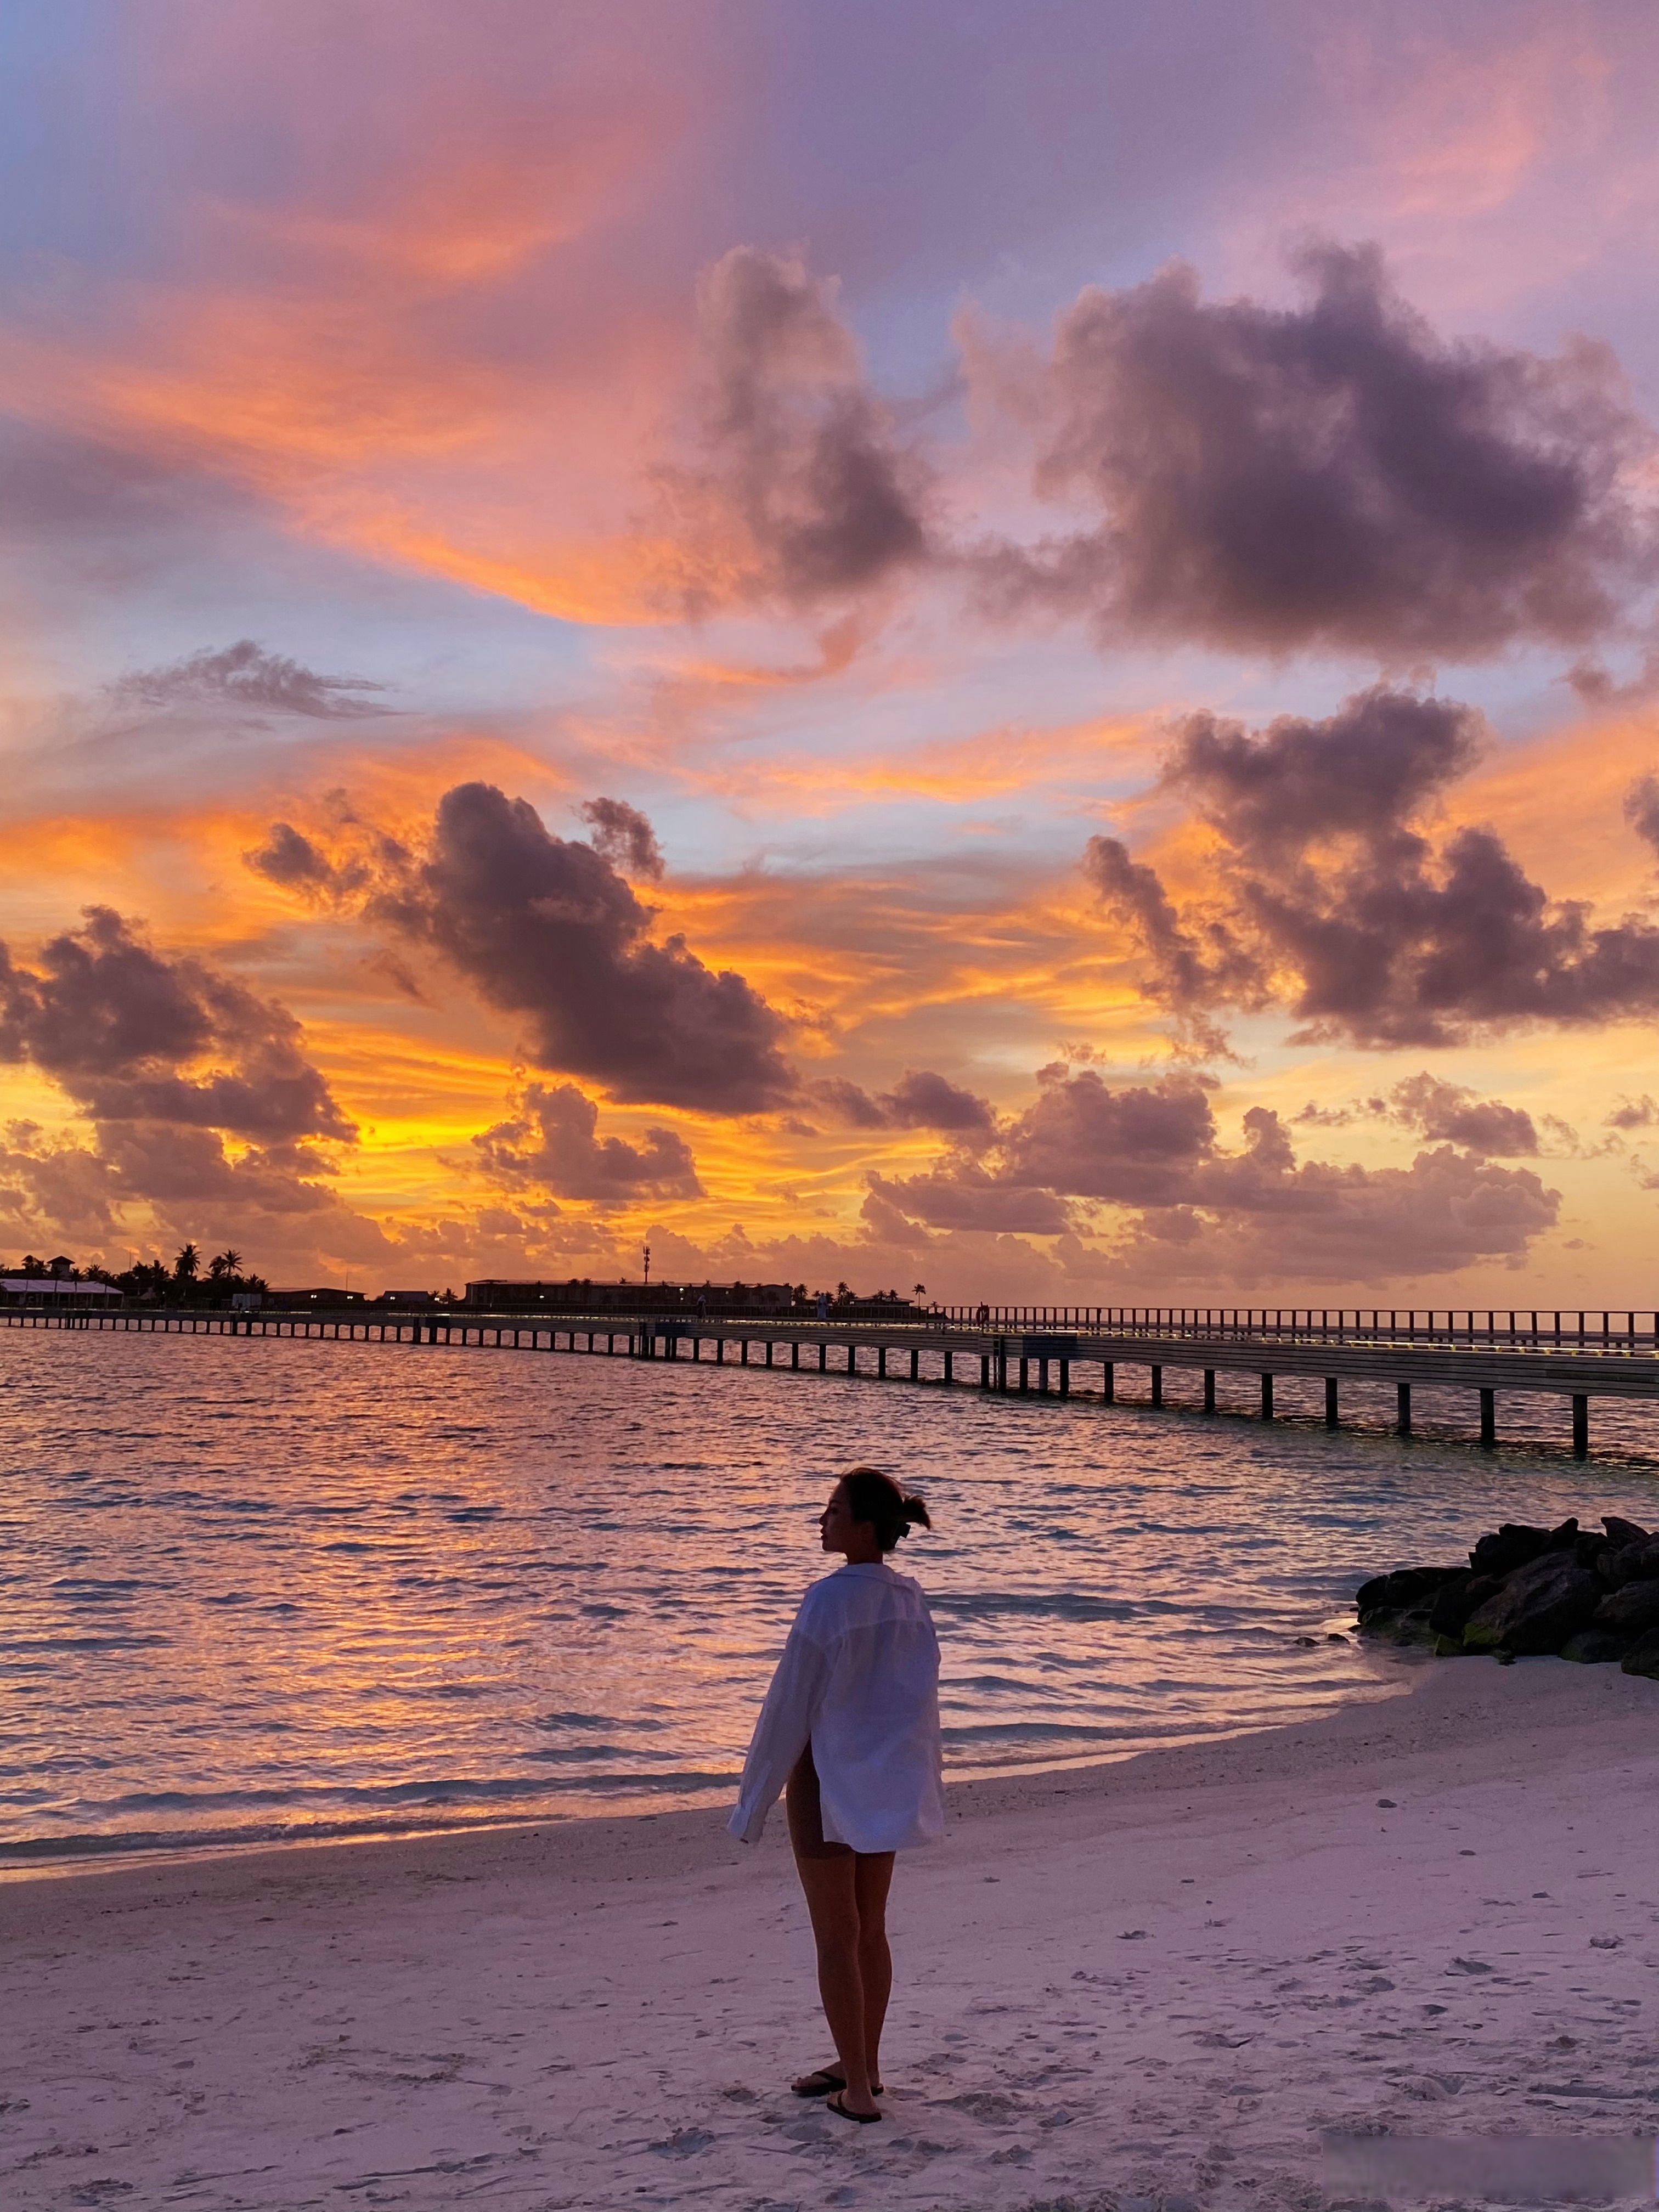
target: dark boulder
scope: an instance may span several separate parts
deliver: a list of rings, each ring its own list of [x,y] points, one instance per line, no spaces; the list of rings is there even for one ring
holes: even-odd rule
[[[1574,1552],[1579,1535],[1579,1525],[1576,1516],[1570,1516],[1549,1532],[1546,1548],[1551,1552]]]
[[[1605,1592],[1597,1577],[1579,1567],[1571,1553],[1547,1553],[1512,1571],[1499,1590],[1473,1614],[1464,1628],[1464,1645],[1474,1650],[1506,1650],[1522,1656],[1557,1651],[1568,1637],[1589,1625]]]
[[[1612,1553],[1609,1540],[1604,1534],[1595,1531],[1582,1532],[1575,1541],[1574,1555],[1577,1564],[1587,1570],[1595,1570],[1603,1553]]]
[[[1445,1583],[1468,1571],[1457,1566],[1400,1569],[1366,1582],[1357,1593],[1356,1607],[1362,1623],[1370,1615],[1397,1611],[1425,1602]]]
[[[1622,1662],[1622,1670],[1627,1674],[1659,1680],[1659,1632],[1649,1632],[1626,1651]]]
[[[1620,1661],[1629,1646],[1626,1637],[1595,1626],[1575,1632],[1563,1644],[1559,1655],[1563,1659],[1589,1664],[1606,1663]]]
[[[1632,1522],[1617,1516],[1602,1516],[1602,1524],[1609,1538],[1617,1547],[1631,1545],[1644,1547],[1653,1540],[1653,1533]]]
[[[1429,1628],[1438,1637],[1461,1638],[1465,1625],[1474,1612],[1502,1588],[1501,1578],[1464,1571],[1454,1580],[1443,1584],[1434,1597],[1428,1612]]]
[[[1594,1615],[1595,1626],[1621,1633],[1626,1639],[1644,1638],[1650,1631],[1659,1630],[1659,1581],[1630,1582],[1601,1598]]]
[[[1478,1574],[1503,1576],[1531,1561],[1545,1552],[1550,1542],[1551,1531],[1527,1525],[1505,1523],[1497,1531],[1482,1535],[1468,1555],[1470,1567]]]

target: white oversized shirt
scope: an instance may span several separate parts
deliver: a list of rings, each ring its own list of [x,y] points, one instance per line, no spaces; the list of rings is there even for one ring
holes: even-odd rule
[[[823,1836],[860,1852],[874,1853],[915,1847],[939,1838],[945,1825],[938,1692],[939,1646],[925,1596],[917,1583],[883,1563],[846,1564],[810,1587],[802,1602],[757,1721],[729,1828],[745,1842],[756,1841],[799,1756],[810,1741],[819,1781]]]

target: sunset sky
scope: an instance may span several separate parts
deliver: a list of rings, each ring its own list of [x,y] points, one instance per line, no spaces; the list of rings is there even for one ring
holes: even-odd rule
[[[480,1274],[637,1274],[773,1279],[1048,1302],[1654,1304],[1659,1200],[1659,551],[1658,20],[1649,0],[1332,7],[1307,0],[572,6],[560,0],[15,0],[0,27],[0,498],[5,663],[0,706],[0,1249],[107,1262],[231,1243],[272,1281],[441,1288]]]

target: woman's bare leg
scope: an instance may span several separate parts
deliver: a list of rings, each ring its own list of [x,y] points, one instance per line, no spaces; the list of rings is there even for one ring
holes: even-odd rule
[[[872,2087],[881,2081],[879,2049],[892,1980],[891,1958],[885,1929],[885,1908],[893,1871],[894,1853],[857,1854],[854,1860],[854,1899],[859,1920],[859,1966],[863,1991],[866,2059]]]
[[[791,1841],[815,1936],[820,1996],[845,2084],[840,2098],[849,2111],[869,2113],[877,2109],[872,2092],[872,2077],[866,2049],[866,1995],[863,1984],[857,1870],[860,1862],[848,1847],[823,1839],[818,1783],[809,1745],[790,1775],[786,1800]]]
[[[822,2003],[846,2085],[841,2099],[851,2112],[875,2112],[865,2039],[866,1996],[860,1970],[860,1932],[855,1890],[855,1855],[847,1850],[844,1856],[801,1858],[796,1862],[812,1924],[817,1948],[818,1984]]]

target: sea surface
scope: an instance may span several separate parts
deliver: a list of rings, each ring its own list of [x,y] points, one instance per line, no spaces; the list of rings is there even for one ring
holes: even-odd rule
[[[1597,1456],[1582,1467],[1568,1456],[1565,1401],[1499,1398],[1509,1443],[1484,1455],[1471,1442],[1473,1395],[1417,1391],[1413,1439],[1388,1434],[1392,1392],[1349,1393],[1350,1429],[1326,1433],[1318,1384],[1279,1383],[1283,1420],[1262,1426],[1242,1378],[1213,1419],[1178,1406],[1194,1376],[1168,1373],[1170,1407],[1011,1400],[816,1375],[495,1350],[0,1330],[0,1858],[21,1866],[48,1856],[362,1834],[708,1802],[729,1796],[758,1705],[804,1584],[827,1569],[815,1521],[837,1471],[867,1459],[927,1496],[937,1531],[906,1540],[896,1561],[928,1589],[941,1636],[946,1761],[957,1774],[1071,1764],[1279,1722],[1404,1686],[1404,1662],[1346,1638],[1358,1582],[1393,1565],[1455,1558],[1499,1519],[1659,1518],[1659,1423],[1592,1401]]]

